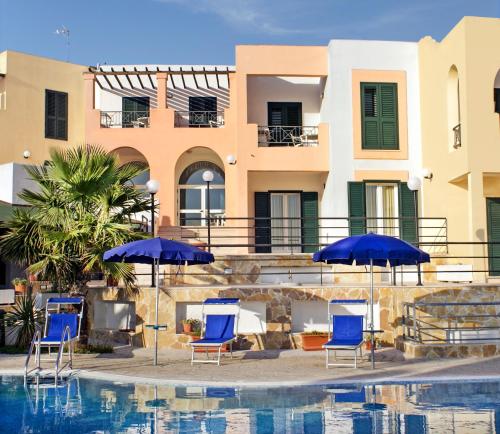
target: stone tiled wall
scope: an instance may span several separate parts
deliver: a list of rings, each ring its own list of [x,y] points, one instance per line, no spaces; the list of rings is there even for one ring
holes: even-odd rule
[[[326,302],[331,299],[368,299],[369,291],[366,285],[309,287],[295,286],[270,286],[262,287],[224,286],[218,287],[163,287],[160,293],[159,314],[160,324],[167,324],[168,330],[159,332],[159,344],[161,348],[187,348],[188,336],[176,334],[176,302],[201,302],[208,297],[237,297],[244,301],[258,301],[266,303],[267,330],[264,335],[246,335],[252,349],[291,348],[300,347],[300,337],[291,334],[291,308],[293,300],[322,300]],[[481,285],[477,286],[429,286],[420,287],[413,286],[395,287],[378,286],[375,291],[375,302],[380,303],[380,322],[384,333],[380,336],[382,340],[392,344],[402,333],[401,323],[403,314],[402,303],[415,301],[483,301],[494,300],[499,290],[498,286]],[[137,319],[136,333],[133,337],[134,344],[150,347],[153,341],[153,332],[143,326],[146,324],[153,324],[154,320],[155,292],[154,288],[141,288],[135,298]],[[125,299],[116,289],[91,289],[89,299],[90,319],[92,323],[93,303],[98,299],[113,300]],[[94,332],[90,335],[101,339],[113,339],[112,335]]]

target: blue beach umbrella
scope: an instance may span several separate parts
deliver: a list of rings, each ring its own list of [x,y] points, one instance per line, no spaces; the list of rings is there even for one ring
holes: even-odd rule
[[[121,262],[132,263],[151,264],[156,267],[156,290],[155,323],[154,327],[155,337],[154,365],[157,365],[158,333],[159,275],[159,265],[195,265],[208,264],[214,262],[214,256],[210,253],[188,244],[172,240],[163,239],[159,237],[148,239],[135,241],[116,247],[105,252],[103,256],[104,261],[109,262]]]
[[[415,265],[426,262],[430,262],[430,258],[429,254],[403,240],[394,237],[371,233],[364,235],[358,235],[345,238],[334,243],[320,250],[313,255],[313,261],[318,262],[324,262],[328,264],[340,264],[351,265],[355,262],[358,265],[370,265],[370,329],[372,345],[371,353],[372,367],[375,368],[374,359],[374,335],[373,310],[374,299],[373,266],[387,267],[388,262],[391,267],[403,265]]]

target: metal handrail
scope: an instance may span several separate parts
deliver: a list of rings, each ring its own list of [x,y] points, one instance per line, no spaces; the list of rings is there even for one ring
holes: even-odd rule
[[[29,373],[40,369],[40,365],[41,333],[41,329],[37,328],[31,342],[25,363],[24,370],[24,376],[25,382]],[[36,359],[36,367],[28,371],[29,363],[33,352],[33,348],[38,340],[38,344],[35,349],[36,353],[35,355]]]
[[[500,320],[500,314],[482,314],[466,313],[458,314],[454,313],[444,314],[440,313],[439,315],[424,311],[424,308],[449,307],[468,306],[472,307],[487,306],[500,306],[500,302],[403,302],[403,309],[402,323],[403,331],[403,338],[420,343],[441,343],[443,344],[464,342],[479,343],[487,341],[500,341],[500,325],[482,325],[483,321],[491,320],[493,318]],[[480,336],[472,337],[454,337],[454,333],[467,332],[471,331],[476,332],[486,331],[497,330],[499,335],[495,337]],[[430,319],[447,323],[443,325],[430,322]],[[471,322],[475,323],[470,326]],[[441,333],[440,337],[437,333]]]
[[[212,111],[175,111],[175,115],[174,124],[175,127],[204,127],[219,128],[224,126],[224,111],[220,110],[216,110]]]
[[[286,126],[264,125],[258,125],[258,146],[318,146],[318,126]]]
[[[55,369],[55,384],[57,385],[58,378],[59,374],[65,367],[69,365],[70,370],[72,367],[72,351],[71,328],[67,324],[62,333],[58,352],[56,360]],[[64,347],[66,343],[70,346],[68,351],[69,355],[69,360],[64,365],[60,366],[64,352]],[[65,341],[66,336],[69,338]]]
[[[453,146],[455,149],[461,147],[462,144],[461,139],[461,125],[460,123],[454,127],[453,128],[454,138],[454,142]]]
[[[100,124],[102,128],[130,128],[134,127],[137,128],[142,127],[144,128],[149,127],[149,123],[150,114],[149,110],[145,110],[141,111],[100,111]]]

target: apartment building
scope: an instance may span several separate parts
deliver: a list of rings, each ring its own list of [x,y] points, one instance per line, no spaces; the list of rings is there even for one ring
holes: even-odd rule
[[[492,18],[464,17],[442,41],[438,42],[429,37],[423,38],[419,43],[422,127],[422,154],[423,166],[429,168],[433,178],[424,183],[424,212],[426,216],[445,216],[448,223],[448,236],[451,241],[470,244],[451,244],[448,249],[448,256],[459,256],[458,260],[464,264],[472,264],[474,271],[474,280],[484,280],[500,275],[500,244],[487,244],[486,243],[500,243],[500,54],[496,45],[500,37],[500,20]]]
[[[17,195],[24,188],[31,186],[24,169],[25,164],[42,164],[49,156],[49,148],[54,147],[67,147],[84,142],[84,114],[82,73],[88,68],[82,66],[8,50],[0,53],[0,221],[8,219],[14,206],[22,206],[23,202]],[[19,273],[16,267],[0,262],[0,287],[9,286],[11,278]]]

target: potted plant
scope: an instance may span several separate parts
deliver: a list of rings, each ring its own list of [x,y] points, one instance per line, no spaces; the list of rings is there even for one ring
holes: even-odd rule
[[[310,351],[321,350],[323,345],[328,342],[328,333],[319,331],[309,331],[301,333],[302,345],[302,349],[305,351]]]
[[[27,293],[26,292],[28,282],[27,279],[21,278],[16,278],[12,280],[12,284],[13,284],[15,288],[15,292],[23,294]]]
[[[365,349],[367,350],[371,350],[372,348],[372,344],[370,335],[365,338],[364,344],[365,342]],[[376,349],[380,348],[380,343],[378,338],[376,336],[374,339],[374,348]]]
[[[187,334],[191,333],[196,329],[200,330],[200,324],[199,320],[191,318],[183,320],[182,321],[183,329],[183,333]]]

